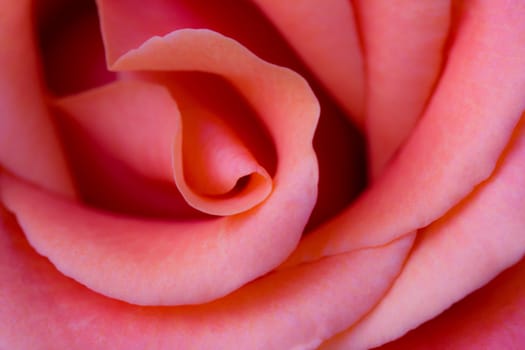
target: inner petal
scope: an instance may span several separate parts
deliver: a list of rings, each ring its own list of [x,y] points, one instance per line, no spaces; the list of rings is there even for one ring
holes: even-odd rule
[[[250,153],[219,118],[202,112],[202,109],[186,110],[186,122],[182,123],[178,107],[166,88],[159,85],[137,80],[127,80],[63,99],[58,104],[78,126],[91,139],[91,143],[126,166],[130,172],[138,173],[147,178],[168,183],[174,180],[180,192],[190,205],[206,213],[221,215],[236,213],[249,209],[263,200],[272,189],[270,176],[255,160]],[[236,191],[226,198],[218,195],[225,195],[236,187],[238,179],[254,174],[241,191]],[[73,146],[77,140],[71,140]],[[183,140],[187,140],[184,148]],[[111,161],[108,166],[114,166]]]
[[[216,196],[232,191],[240,179],[252,175],[270,179],[265,169],[260,167],[249,151],[221,119],[206,110],[195,109],[190,111],[185,109],[182,114],[184,128],[183,149],[183,158],[184,174],[187,182],[193,190],[200,194]]]

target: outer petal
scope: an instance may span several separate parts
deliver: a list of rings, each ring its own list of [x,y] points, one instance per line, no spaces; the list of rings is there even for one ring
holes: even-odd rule
[[[410,0],[385,1],[381,0],[359,1],[357,5],[366,55],[367,78],[366,111],[366,131],[369,148],[370,172],[372,177],[377,177],[394,154],[411,133],[422,113],[425,106],[429,99],[442,67],[444,48],[449,28],[451,8],[449,0],[420,1]]]
[[[521,349],[525,343],[525,334],[523,330],[525,326],[525,287],[525,260],[522,259],[520,263],[504,272],[486,286],[470,295],[456,304],[439,316],[416,329],[397,341],[387,344],[379,349],[383,350],[408,349],[510,349]]]
[[[105,298],[92,292],[57,273],[47,261],[37,255],[28,245],[12,217],[2,211],[0,242],[0,295],[4,303],[0,311],[0,337],[2,345],[10,349],[43,349],[56,348],[79,349],[212,349],[311,349],[332,334],[353,323],[365,313],[387,288],[391,280],[399,271],[413,238],[408,238],[384,247],[346,254],[316,263],[269,275],[250,284],[222,299],[203,305],[177,307],[140,307]]]
[[[275,0],[253,0],[265,13],[272,21],[330,92],[344,108],[351,120],[362,127],[364,115],[364,70],[362,54],[351,1],[341,0],[320,1],[312,0],[303,0],[290,2]]]
[[[302,240],[289,263],[295,263],[366,246],[381,244],[401,235],[427,225],[441,216],[470,192],[479,183],[490,176],[525,107],[525,67],[522,62],[525,55],[525,46],[520,44],[525,36],[525,4],[508,1],[497,2],[479,0],[466,2],[462,21],[442,79],[422,120],[397,158],[373,186],[342,214]]]
[[[15,212],[32,244],[68,275],[107,295],[138,304],[171,304],[203,302],[224,295],[275,267],[293,250],[301,236],[316,199],[317,165],[312,140],[319,111],[315,98],[304,80],[290,70],[271,65],[259,59],[234,41],[208,30],[181,30],[162,38],[154,38],[115,62],[118,68],[144,69],[201,70],[221,75],[230,80],[253,106],[273,137],[278,156],[273,192],[263,204],[240,214],[200,223],[161,224],[153,231],[144,221],[121,220],[92,212],[6,179],[3,183],[2,197],[9,209]],[[101,262],[109,275],[105,276],[92,267]],[[78,254],[70,247],[76,247],[87,253]],[[43,208],[37,213],[31,211],[35,206]],[[148,232],[157,232],[154,238],[144,233]],[[79,231],[77,235],[70,234],[75,230]]]
[[[410,256],[406,265],[390,291],[381,301],[377,308],[355,327],[335,338],[329,343],[328,348],[368,348],[380,345],[396,338],[427,320],[432,318],[469,293],[485,284],[506,268],[520,260],[525,253],[525,201],[525,177],[525,118],[516,133],[515,138],[493,176],[446,216],[420,232],[421,237]]]
[[[74,196],[74,189],[64,159],[61,149],[44,103],[44,98],[38,71],[36,52],[33,40],[30,14],[31,2],[27,0],[14,2],[3,0],[0,5],[0,67],[0,166],[28,180],[47,188],[52,191],[69,196]]]

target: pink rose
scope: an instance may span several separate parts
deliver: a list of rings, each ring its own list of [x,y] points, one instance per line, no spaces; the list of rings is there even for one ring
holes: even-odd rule
[[[298,349],[515,348],[524,343],[525,301],[525,176],[525,5],[518,1],[312,1],[264,1],[127,0],[65,1],[0,1],[0,107],[0,297],[0,348],[14,349]]]

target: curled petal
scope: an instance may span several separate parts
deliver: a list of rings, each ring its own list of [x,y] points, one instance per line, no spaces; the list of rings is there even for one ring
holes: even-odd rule
[[[319,112],[317,101],[305,81],[292,71],[269,64],[259,59],[235,41],[208,30],[180,30],[162,38],[154,38],[120,58],[114,65],[117,69],[195,70],[218,74],[229,80],[252,105],[271,134],[277,151],[278,161],[271,195],[260,205],[236,215],[200,222],[164,223],[119,218],[95,212],[44,193],[7,177],[2,180],[2,200],[10,210],[14,212],[30,241],[37,251],[46,256],[63,272],[103,294],[136,304],[182,304],[204,302],[224,295],[275,267],[293,250],[300,238],[316,199],[317,165],[312,140]],[[116,142],[115,147],[123,153],[137,151],[138,143],[127,148]],[[162,93],[156,96],[168,110],[175,112]],[[165,166],[167,157],[160,156],[159,167]],[[151,152],[149,161],[155,163],[157,152]],[[103,134],[112,135],[107,130],[101,129]],[[114,119],[109,125],[119,126]],[[35,213],[34,206],[42,209]],[[125,93],[129,85],[123,84]]]
[[[200,119],[199,132],[207,134],[196,137],[189,132],[185,132],[186,127],[191,130],[197,116],[193,113],[186,117],[186,121],[192,121],[189,126],[182,122],[178,107],[166,88],[158,85],[138,80],[128,80],[106,86],[60,100],[58,106],[86,132],[101,147],[108,150],[111,155],[142,175],[167,182],[174,180],[182,194],[191,205],[204,212],[219,215],[230,215],[245,211],[262,202],[268,195],[272,188],[271,179],[267,173],[236,140],[232,134],[222,130],[224,126],[216,120]],[[243,177],[249,177],[247,185],[230,197],[215,195],[227,195],[234,187],[236,182]],[[191,161],[183,164],[183,154],[192,154]],[[191,181],[195,182],[196,176],[202,186],[191,186]],[[183,139],[191,146],[183,148]],[[207,186],[202,190],[203,184]]]

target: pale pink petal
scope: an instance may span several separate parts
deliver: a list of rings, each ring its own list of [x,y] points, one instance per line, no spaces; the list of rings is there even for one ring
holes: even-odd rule
[[[328,348],[368,348],[380,345],[397,338],[413,328],[434,317],[469,293],[485,284],[506,268],[518,262],[525,255],[525,201],[525,125],[524,119],[500,164],[492,177],[478,188],[448,214],[418,233],[419,238],[401,274],[377,307],[358,324],[348,331],[336,337],[328,344]]]
[[[369,148],[370,174],[375,179],[382,171],[385,166],[413,130],[431,94],[442,67],[444,48],[449,28],[451,8],[449,1],[438,0],[432,1],[406,0],[394,1],[367,0],[359,1],[357,5],[366,58],[367,83],[366,104],[366,131]]]
[[[345,0],[330,0],[326,1],[306,0],[293,1],[267,0],[253,0],[272,21],[282,34],[346,111],[350,119],[362,127],[364,120],[364,72],[363,59],[351,1]]]
[[[37,58],[30,15],[31,1],[23,0],[14,2],[6,0],[1,0],[0,5],[0,42],[2,47],[0,54],[0,166],[34,183],[67,196],[74,196],[74,190],[55,131],[51,123],[45,104],[42,86],[38,70]]]
[[[412,237],[381,248],[350,253],[269,275],[250,284],[222,299],[202,305],[175,307],[141,307],[112,300],[96,294],[58,273],[48,261],[37,255],[27,244],[14,219],[2,211],[0,243],[0,294],[4,302],[0,312],[0,337],[9,349],[59,348],[70,349],[193,349],[291,349],[314,348],[324,339],[359,319],[380,297],[398,272],[412,243]],[[95,273],[105,273],[101,269]]]
[[[397,158],[373,186],[342,214],[302,240],[289,263],[297,263],[366,246],[380,245],[406,233],[425,226],[437,219],[468,194],[479,183],[490,176],[525,107],[525,45],[517,45],[525,36],[525,4],[495,3],[483,0],[466,2],[461,24],[443,76],[423,118]]]

